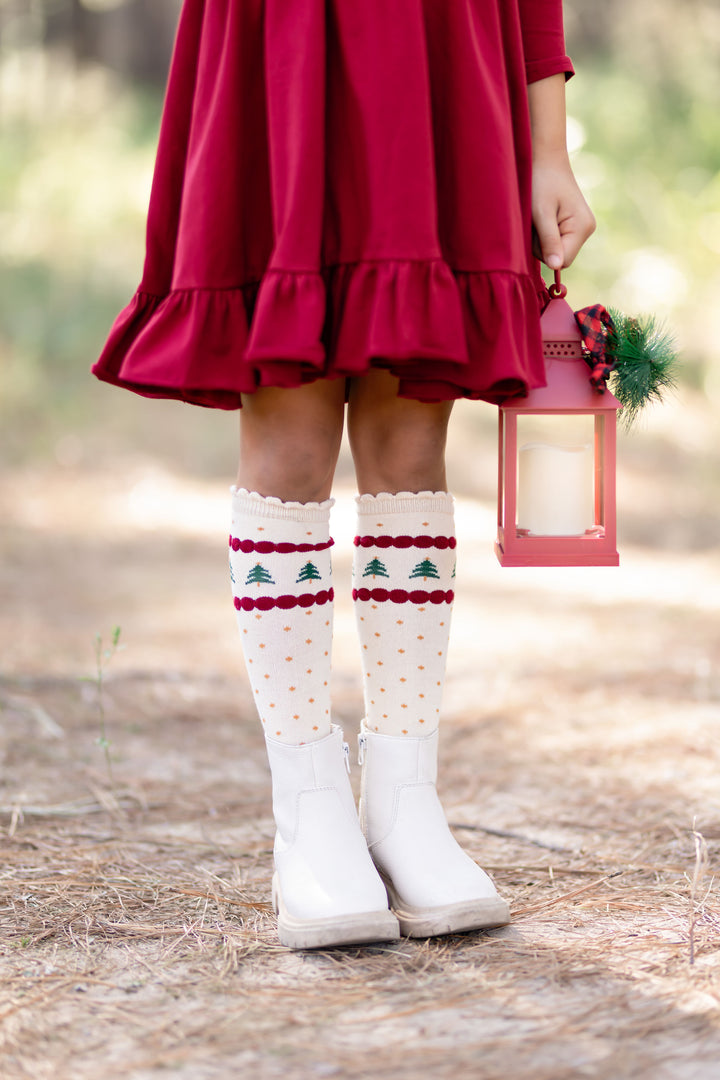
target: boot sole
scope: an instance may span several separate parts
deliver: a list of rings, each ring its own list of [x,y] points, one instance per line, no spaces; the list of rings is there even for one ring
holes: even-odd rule
[[[399,895],[385,874],[379,873],[389,894],[391,910],[398,920],[402,936],[410,938],[424,938],[474,930],[491,929],[507,925],[511,919],[509,905],[501,898],[484,898],[431,908],[423,908],[405,903]]]
[[[278,919],[278,936],[281,944],[295,950],[314,949],[399,940],[401,934],[398,920],[392,912],[387,909],[371,912],[364,912],[313,920],[299,920],[288,914],[281,895],[276,873],[272,885],[272,903]]]

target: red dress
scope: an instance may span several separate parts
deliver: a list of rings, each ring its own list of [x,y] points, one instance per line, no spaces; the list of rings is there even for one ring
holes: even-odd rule
[[[149,212],[145,269],[138,293],[117,319],[93,372],[100,378],[140,393],[226,409],[240,407],[242,395],[262,386],[292,387],[322,377],[354,377],[380,365],[399,377],[399,394],[427,402],[465,397],[495,401],[545,383],[539,327],[539,278],[531,252],[531,156],[526,83],[572,69],[564,47],[561,0],[184,0],[172,62]]]

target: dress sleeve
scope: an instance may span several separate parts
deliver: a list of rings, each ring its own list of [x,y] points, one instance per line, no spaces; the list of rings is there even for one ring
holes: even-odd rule
[[[572,62],[565,52],[562,0],[518,0],[526,67],[527,82],[531,83],[558,73],[565,73],[567,79],[574,73]]]

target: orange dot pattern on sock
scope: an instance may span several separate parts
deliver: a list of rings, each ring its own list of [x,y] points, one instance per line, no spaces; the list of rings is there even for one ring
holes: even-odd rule
[[[330,643],[332,630],[332,606],[303,609],[312,626],[299,620],[300,608],[295,612],[278,609],[266,612],[254,611],[240,615],[240,628],[253,692],[259,712],[268,723],[272,715],[287,717],[287,725],[281,731],[281,738],[296,745],[303,739],[309,741],[311,732],[323,732],[331,711],[328,700]],[[318,530],[307,523],[287,522],[258,525],[257,518],[239,526],[233,525],[233,535],[239,535],[242,528],[246,537],[265,541],[265,533],[281,547],[287,542],[292,546],[298,541],[326,540],[322,527]],[[296,592],[295,584],[308,556],[287,551],[270,551],[267,568],[273,582],[271,593]],[[257,558],[244,559],[250,553],[234,549],[231,558],[234,579],[245,581]],[[314,566],[325,579],[330,569],[328,552],[327,563]],[[310,660],[315,667],[304,667]]]
[[[405,607],[405,613],[391,610],[393,605],[379,601],[375,603],[359,602],[355,608],[362,652],[366,672],[365,687],[367,725],[388,734],[404,733],[417,736],[421,729],[431,730],[439,711],[439,697],[442,687],[449,622],[446,611],[426,602]],[[383,547],[388,536],[447,536],[447,519],[443,514],[441,527],[433,511],[427,520],[405,507],[380,531],[380,521],[376,523],[376,535],[383,536]],[[386,566],[389,572],[388,589],[405,587],[405,580],[416,567],[416,558],[410,562],[404,548],[387,548]],[[454,549],[440,555],[434,564],[441,577],[436,586],[450,589],[455,562]],[[385,667],[392,676],[387,686],[379,690],[375,681],[376,668]],[[366,560],[364,552],[354,563],[355,579]],[[364,532],[372,532],[372,518],[365,518]],[[422,702],[423,716],[417,715]]]

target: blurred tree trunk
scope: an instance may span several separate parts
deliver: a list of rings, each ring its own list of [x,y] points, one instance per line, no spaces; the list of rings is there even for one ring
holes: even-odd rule
[[[61,45],[69,47],[78,62],[89,61],[99,62],[127,78],[161,86],[165,81],[181,0],[74,0],[44,0],[45,16],[45,40],[48,45]]]

